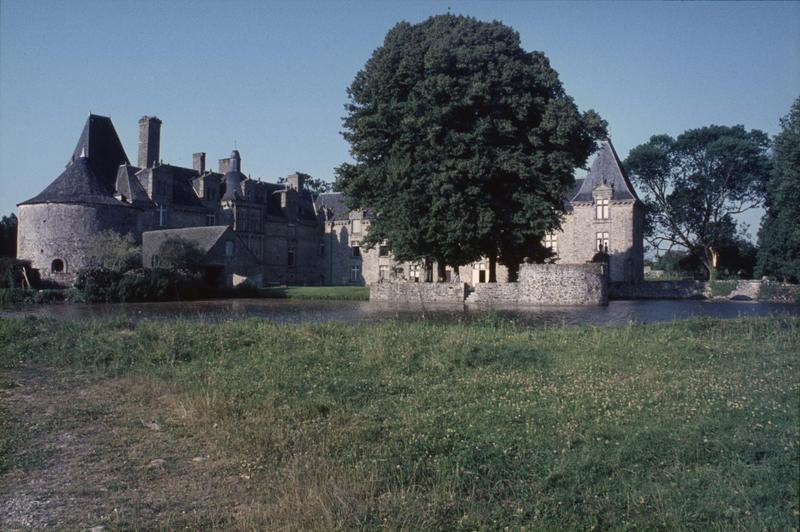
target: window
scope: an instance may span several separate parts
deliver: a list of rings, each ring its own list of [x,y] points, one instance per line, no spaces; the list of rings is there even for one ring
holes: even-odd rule
[[[167,209],[165,206],[161,205],[159,206],[158,215],[158,225],[161,227],[165,227],[167,224]]]
[[[387,265],[380,265],[379,268],[379,279],[384,280],[384,279],[388,279],[389,275],[389,266]]]
[[[352,245],[351,249],[352,253],[352,257],[360,257],[361,255],[360,246],[360,242],[358,241],[352,241]]]
[[[599,220],[604,220],[609,219],[609,199],[596,199],[596,209],[595,218]]]
[[[214,226],[216,222],[216,218],[214,213],[210,213],[206,215],[206,225],[209,226]]]
[[[287,250],[287,264],[290,268],[291,267],[295,265],[295,249],[293,246],[289,246]]]
[[[54,259],[51,264],[51,272],[54,273],[63,273],[65,270],[65,265],[63,260],[61,259]]]
[[[350,281],[353,282],[360,282],[361,278],[361,269],[360,265],[352,265],[351,268],[351,274]]]
[[[225,244],[225,256],[227,257],[231,257],[235,256],[235,242],[232,240],[228,240]]]
[[[379,255],[380,257],[384,257],[388,256],[389,252],[388,250],[388,246],[384,245],[380,245],[379,248]]]
[[[152,268],[158,268],[159,266],[159,260],[160,260],[158,255],[153,255],[151,258],[151,264],[150,264]]]
[[[556,255],[558,251],[558,246],[557,235],[553,234],[545,234],[543,242],[544,247],[549,248]]]
[[[596,235],[596,251],[602,251],[607,253],[609,248],[609,232],[597,232]]]
[[[324,241],[320,243],[320,256],[323,257],[324,257],[325,253],[325,243]]]
[[[361,220],[357,219],[353,219],[355,220],[352,220],[352,233],[361,233]]]
[[[419,282],[420,274],[420,269],[419,265],[412,265],[410,268],[410,278],[415,282]]]

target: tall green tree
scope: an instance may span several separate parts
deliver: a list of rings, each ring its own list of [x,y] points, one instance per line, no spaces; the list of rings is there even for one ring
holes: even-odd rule
[[[584,165],[597,140],[605,134],[605,124],[594,111],[579,112],[543,53],[522,50],[518,33],[499,22],[483,22],[464,16],[440,15],[415,25],[404,21],[392,28],[350,86],[344,137],[350,144],[354,163],[341,165],[337,170],[337,189],[349,195],[351,208],[369,208],[376,214],[363,245],[369,246],[386,241],[398,260],[436,260],[442,276],[445,263],[457,267],[487,255],[490,260],[490,280],[495,280],[495,265],[498,259],[508,266],[513,277],[523,256],[534,256],[544,234],[560,226],[564,194],[573,184],[573,169]]]
[[[766,199],[766,213],[759,232],[759,252],[756,272],[758,276],[769,275],[792,282],[800,282],[800,97],[794,101],[788,114],[781,119],[781,132],[775,137],[773,145],[773,169]]]
[[[646,239],[655,249],[663,252],[676,246],[700,255],[710,278],[715,278],[721,249],[734,244],[741,236],[742,228],[736,222],[737,215],[762,205],[770,167],[768,152],[770,141],[764,131],[748,130],[741,126],[712,126],[689,130],[674,139],[667,135],[654,136],[646,143],[638,146],[631,151],[625,164],[637,188],[643,193],[646,210]]]
[[[17,237],[17,233],[18,221],[16,215],[12,213],[10,216],[3,216],[0,220],[0,256],[7,257],[16,257]]]

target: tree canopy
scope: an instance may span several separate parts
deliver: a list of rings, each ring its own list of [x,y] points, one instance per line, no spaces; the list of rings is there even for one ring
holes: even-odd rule
[[[16,215],[12,213],[8,216],[3,216],[0,220],[0,256],[7,257],[16,257],[17,237],[17,231],[18,221]]]
[[[762,221],[759,233],[759,251],[757,267],[757,275],[768,275],[794,282],[800,282],[800,97],[794,101],[788,114],[781,119],[781,132],[775,137],[773,145],[773,169],[766,196],[766,214]]]
[[[605,131],[605,123],[594,111],[580,112],[543,53],[522,50],[518,33],[499,22],[483,22],[464,16],[440,15],[415,25],[403,21],[391,29],[349,87],[343,135],[351,146],[353,161],[337,168],[337,189],[347,193],[351,208],[371,209],[376,216],[362,245],[371,246],[386,240],[397,260],[437,260],[441,273],[445,264],[459,266],[486,256],[490,259],[490,280],[494,280],[494,263],[499,258],[514,273],[522,257],[534,255],[544,234],[560,226],[564,193],[573,186],[573,169],[583,166]]]
[[[736,215],[761,205],[769,175],[770,162],[767,154],[770,144],[768,136],[760,130],[748,131],[742,126],[712,126],[689,130],[674,139],[667,135],[658,135],[631,150],[625,164],[634,182],[643,194],[646,211],[646,239],[658,251],[670,250],[677,245],[699,255],[710,277],[715,277],[721,249],[736,244],[741,237],[742,228],[735,219]]]

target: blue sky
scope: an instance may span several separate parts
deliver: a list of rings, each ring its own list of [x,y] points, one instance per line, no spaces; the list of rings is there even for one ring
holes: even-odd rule
[[[347,86],[392,26],[402,20],[416,22],[448,10],[486,20],[499,20],[519,31],[524,49],[544,51],[581,109],[595,108],[608,122],[611,136],[621,157],[656,133],[676,135],[690,128],[713,124],[742,124],[776,134],[779,120],[800,93],[800,3],[719,3],[357,2],[86,1],[55,2],[4,0],[0,3],[0,215],[14,211],[15,204],[36,194],[62,171],[89,112],[111,116],[131,160],[136,160],[138,118],[146,114],[162,118],[161,159],[172,164],[191,166],[191,153],[204,150],[211,161],[228,156],[235,143],[242,155],[243,172],[271,181],[297,170],[332,181],[334,168],[350,156],[340,133]],[[747,218],[756,231],[757,215]]]

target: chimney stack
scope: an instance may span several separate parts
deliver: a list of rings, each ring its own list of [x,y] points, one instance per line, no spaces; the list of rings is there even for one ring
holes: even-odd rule
[[[201,176],[205,172],[206,154],[205,152],[199,152],[193,154],[193,167]]]
[[[288,188],[297,191],[302,191],[304,184],[305,180],[308,176],[306,174],[295,172],[287,177],[287,182]]]
[[[160,143],[160,127],[162,122],[156,117],[143,116],[139,121],[139,141],[138,166],[142,168],[151,168],[159,161]]]

